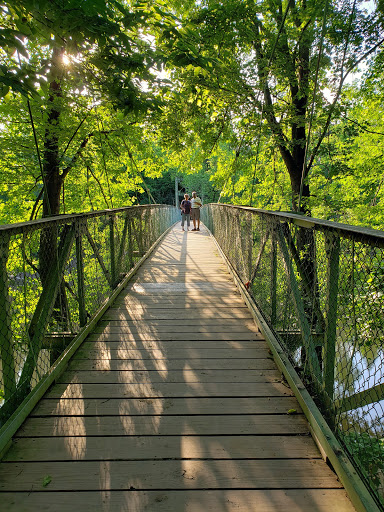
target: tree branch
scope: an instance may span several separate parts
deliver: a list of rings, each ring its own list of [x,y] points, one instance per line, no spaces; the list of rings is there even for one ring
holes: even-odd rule
[[[341,77],[338,89],[337,90],[336,95],[331,105],[324,128],[313,151],[309,162],[307,166],[306,175],[309,171],[319,150],[321,144],[328,130],[332,117],[335,107],[341,93],[342,87],[346,78],[354,68],[360,64],[364,60],[380,46],[384,43],[384,39],[382,39],[349,67],[345,74]]]
[[[107,199],[100,181],[94,173],[89,165],[87,165],[87,168],[88,170],[91,174],[95,180],[98,184],[104,199],[108,209],[110,206]]]
[[[44,187],[42,187],[36,199],[30,216],[30,220],[32,220],[35,218],[35,214],[38,208],[38,205],[42,198],[44,191]]]
[[[80,123],[69,140],[66,147],[63,152],[59,160],[59,164],[61,162],[72,141],[83,124],[87,118],[89,114],[89,112]]]
[[[74,166],[78,159],[81,155],[84,149],[88,143],[90,138],[95,135],[95,132],[91,132],[84,138],[75,154],[74,155],[71,160],[67,167],[62,171],[61,176],[61,178],[63,181],[69,172]],[[105,131],[97,132],[100,134],[104,134],[109,133],[114,130],[108,130],[110,131]]]
[[[221,127],[217,135],[214,140],[211,148],[209,152],[208,150],[208,154],[211,155],[219,140],[224,131],[226,119],[227,118],[228,110],[226,110],[224,114],[224,116],[222,120]]]
[[[143,185],[147,193],[149,201],[155,204],[155,201],[147,185],[146,184],[142,174],[137,165],[129,148],[128,149],[128,154],[130,159],[132,163],[136,169],[136,171],[141,178],[143,183]]]
[[[358,122],[350,118],[343,114],[340,114],[341,116],[342,117],[348,121],[356,125],[362,130],[367,133],[375,134],[384,136],[384,132],[378,132],[371,130],[369,130],[363,126]]]

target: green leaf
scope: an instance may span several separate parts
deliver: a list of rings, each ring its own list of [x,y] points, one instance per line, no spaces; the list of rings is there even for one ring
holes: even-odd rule
[[[47,487],[50,483],[52,481],[52,477],[48,475],[44,477],[42,484],[43,487]]]
[[[0,82],[0,97],[5,97],[8,93],[10,88],[9,86],[5,84]]]

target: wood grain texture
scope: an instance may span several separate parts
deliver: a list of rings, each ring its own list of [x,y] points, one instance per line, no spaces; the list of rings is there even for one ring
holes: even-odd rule
[[[163,354],[170,358],[178,358],[179,354],[183,353],[188,357],[201,353],[215,353],[219,354],[223,351],[231,351],[235,358],[238,353],[240,358],[244,353],[249,354],[256,352],[266,353],[267,346],[264,341],[244,339],[245,340],[212,340],[208,343],[204,340],[133,340],[126,340],[121,335],[121,339],[95,342],[84,342],[82,346],[82,350],[98,351],[113,350],[138,351],[151,353],[155,350],[161,350]]]
[[[45,395],[16,434],[13,445],[0,466],[1,508],[10,512],[94,512],[98,511],[115,512],[279,512],[283,511],[308,512],[352,512],[353,508],[335,475],[325,463],[309,434],[308,424],[295,398],[277,370],[266,343],[249,313],[206,230],[195,233],[182,233],[178,225],[164,239],[156,251],[143,265],[72,359],[67,370]]]
[[[178,461],[171,460],[153,461],[75,461],[53,462],[26,462],[4,463],[7,467],[7,472],[0,473],[0,491],[27,491],[36,490],[50,492],[54,491],[113,490],[186,489],[240,489],[245,488],[278,489],[282,487],[286,489],[341,488],[341,484],[335,481],[335,475],[321,460],[309,459],[223,460],[212,459],[201,461],[186,460]],[[51,482],[44,487],[43,482],[48,474]]]
[[[29,417],[14,437],[43,437],[66,436],[105,436],[158,435],[194,435],[198,436],[213,435],[233,435],[237,433],[242,435],[293,434],[307,435],[309,431],[307,422],[302,415],[270,415],[266,414],[258,415],[223,415],[165,416],[125,415],[121,414],[120,416],[95,416],[82,418],[78,416],[44,417]]]
[[[275,443],[270,443],[270,436],[252,435],[202,436],[183,436],[139,436],[89,437],[85,436],[52,438],[17,438],[5,458],[6,461],[60,461],[83,460],[132,460],[190,459],[279,459],[292,458],[319,459],[320,455],[312,439],[308,436],[274,436]],[[99,450],[102,445],[104,450]]]
[[[197,332],[207,332],[210,328],[214,332],[225,332],[229,330],[237,332],[244,332],[249,331],[253,333],[257,333],[261,336],[253,320],[228,318],[229,319],[216,318],[194,319],[179,319],[177,314],[179,309],[186,309],[174,306],[171,308],[174,313],[174,319],[151,320],[150,324],[151,328],[162,329],[166,332],[172,332],[172,326],[184,335],[186,333],[191,334]],[[126,320],[112,320],[110,321],[100,321],[94,332],[101,332],[106,331],[113,332],[112,329],[115,328],[117,332],[127,329],[129,330],[134,329],[138,331],[145,330],[145,326],[142,321]]]
[[[168,382],[173,383],[214,383],[239,382],[243,383],[272,382],[279,382],[282,378],[280,373],[276,370],[244,370],[240,372],[237,370],[196,370],[186,369],[182,371],[139,371],[129,370],[116,373],[110,370],[88,371],[67,371],[58,379],[57,383],[106,384],[112,384],[118,382],[138,384],[145,382],[158,383]]]
[[[216,349],[207,347],[200,349],[194,347],[188,348],[177,348],[171,351],[164,348],[141,349],[110,348],[106,346],[94,349],[93,345],[88,345],[84,344],[78,351],[76,355],[77,358],[96,359],[126,359],[137,360],[150,359],[154,360],[161,359],[182,359],[186,361],[197,358],[210,359],[222,358],[233,359],[246,359],[254,357],[264,358],[268,358],[268,351],[266,347],[250,349]]]
[[[231,370],[238,369],[240,374],[242,370],[251,369],[275,369],[276,366],[272,358],[267,358],[263,357],[259,358],[238,359],[211,359],[203,359],[199,358],[188,360],[181,359],[147,360],[94,359],[73,359],[67,367],[72,370],[102,370],[125,371],[129,370],[158,371],[167,371],[190,369],[195,370],[208,369],[224,370],[228,369]]]
[[[196,490],[172,491],[159,489],[155,491],[92,491],[77,493],[75,500],[75,509],[84,512],[106,511],[111,512],[205,512],[289,512],[351,512],[353,508],[343,489],[300,489],[272,490],[268,489],[260,490]],[[2,503],[7,511],[28,512],[74,512],[74,498],[72,493],[64,492],[34,492],[28,493],[2,493],[1,498]]]
[[[124,306],[128,308],[132,308],[137,307],[149,309],[164,309],[172,307],[191,309],[195,308],[197,306],[203,307],[204,306],[212,307],[212,297],[206,295],[194,296],[188,295],[186,301],[184,294],[176,293],[173,295],[162,295],[160,298],[157,294],[147,295],[135,294],[125,292],[125,294],[118,297],[115,301],[115,306]],[[224,296],[220,297],[220,300],[216,300],[214,306],[217,308],[232,306],[236,306],[240,307],[245,306],[245,302],[240,296],[235,293],[229,293]]]
[[[171,319],[152,320],[148,322],[139,320],[110,320],[107,325],[102,325],[95,328],[95,333],[105,332],[132,333],[137,334],[151,332],[179,333],[186,339],[192,336],[190,339],[194,339],[194,334],[207,333],[217,334],[231,332],[252,335],[257,339],[263,339],[262,335],[256,329],[252,327],[251,321],[244,319],[218,319],[214,318],[210,319],[179,319],[177,315],[178,311],[175,308],[173,311],[175,318]]]
[[[210,340],[216,341],[221,340],[253,340],[257,341],[262,340],[258,333],[253,333],[246,330],[239,332],[232,332],[229,330],[226,332],[184,332],[180,329],[177,330],[171,327],[158,330],[157,326],[145,327],[139,331],[135,328],[130,332],[124,325],[119,332],[109,332],[108,329],[98,334],[93,334],[88,337],[86,341],[118,341],[122,339],[129,341],[141,340],[146,341],[158,340],[163,341],[181,341],[185,340],[190,341],[206,341],[208,349]],[[209,331],[208,327],[205,331]],[[265,348],[268,345],[264,344]]]
[[[59,397],[68,398],[102,398],[104,399],[130,397],[134,398],[179,397],[258,397],[272,397],[293,396],[292,391],[285,385],[279,382],[267,383],[263,382],[259,383],[187,383],[183,382],[179,383],[171,383],[169,382],[157,383],[148,382],[138,383],[117,382],[112,384],[56,384],[51,390],[47,392],[46,396],[50,398],[55,398]]]
[[[249,310],[245,307],[236,307],[216,308],[213,307],[209,308],[194,308],[190,310],[180,309],[175,316],[175,310],[169,309],[164,309],[148,310],[143,307],[140,311],[138,308],[130,310],[123,308],[111,308],[105,313],[104,318],[106,320],[160,320],[165,319],[175,321],[175,317],[180,321],[187,319],[203,319],[207,318],[218,319],[225,319],[242,318],[252,320]]]
[[[266,348],[264,341],[254,340],[209,340],[208,344],[206,340],[144,340],[137,339],[135,340],[126,340],[124,336],[120,336],[121,339],[114,340],[94,341],[84,343],[84,348],[101,349],[130,349],[141,350],[162,349],[171,355],[175,349],[190,349],[199,350],[208,348],[212,350],[231,349],[235,351],[239,349],[243,349]]]
[[[280,397],[268,398],[264,397],[230,398],[220,398],[211,397],[203,399],[195,398],[162,398],[136,399],[132,398],[100,399],[86,399],[46,398],[40,401],[29,417],[40,416],[91,416],[104,415],[108,416],[145,415],[207,415],[217,414],[236,415],[240,410],[242,414],[286,414],[294,409],[297,413],[301,413],[301,409],[298,405],[295,397]]]
[[[194,307],[207,305],[212,307],[214,301],[214,306],[217,308],[232,306],[236,306],[243,307],[245,303],[241,296],[233,291],[232,292],[220,297],[220,300],[215,296],[197,294],[185,293],[175,293],[171,295],[166,295],[150,294],[146,295],[140,294],[130,291],[129,294],[125,293],[120,295],[115,301],[115,306],[136,307],[144,307],[148,309],[161,309],[171,307],[176,307],[189,309]]]

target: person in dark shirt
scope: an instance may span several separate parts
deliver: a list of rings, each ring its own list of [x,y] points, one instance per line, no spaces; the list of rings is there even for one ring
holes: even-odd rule
[[[191,203],[189,200],[189,196],[190,195],[186,194],[184,195],[184,199],[181,203],[180,206],[182,219],[181,222],[181,227],[184,232],[184,228],[185,220],[187,221],[187,231],[189,230],[190,224],[190,219]]]

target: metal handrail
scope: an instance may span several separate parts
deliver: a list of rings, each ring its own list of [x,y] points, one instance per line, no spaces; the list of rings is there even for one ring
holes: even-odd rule
[[[384,232],[306,217],[293,213],[265,211],[248,207],[219,204],[209,204],[202,209],[202,219],[212,233],[249,294],[266,324],[304,383],[333,431],[362,475],[380,507],[384,510],[384,495],[382,483],[384,476],[384,350]]]
[[[58,216],[27,222],[0,226],[0,426],[5,423],[15,410],[50,370],[51,366],[81,329],[87,324],[128,273],[164,231],[178,219],[179,212],[174,206],[160,205],[145,205]]]
[[[210,206],[218,206],[231,209],[247,211],[269,216],[272,218],[278,218],[282,221],[289,221],[297,226],[311,228],[315,226],[319,229],[336,231],[341,233],[347,238],[354,236],[360,239],[366,239],[367,243],[373,242],[375,245],[384,243],[384,231],[374,229],[367,227],[357,226],[305,216],[305,215],[292,212],[273,211],[254,208],[246,206],[225,204],[221,203],[210,203]]]
[[[41,227],[48,227],[57,224],[64,224],[82,218],[91,218],[131,211],[154,208],[161,209],[169,209],[170,205],[156,204],[148,204],[146,205],[136,205],[127,207],[123,207],[111,209],[97,210],[87,212],[71,214],[66,214],[54,216],[22,222],[9,224],[4,224],[0,225],[0,233],[5,231],[14,234],[18,234],[30,228],[34,229],[38,229]]]

